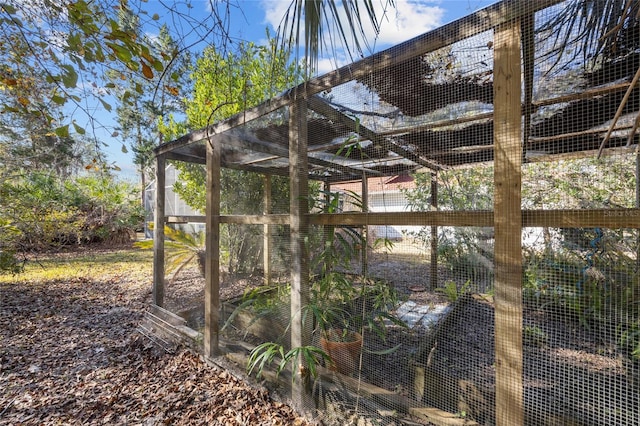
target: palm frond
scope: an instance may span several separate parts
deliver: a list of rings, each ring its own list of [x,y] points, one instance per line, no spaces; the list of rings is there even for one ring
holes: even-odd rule
[[[557,14],[541,24],[538,30],[538,34],[548,34],[547,39],[552,47],[547,55],[558,55],[572,50],[571,60],[576,59],[581,56],[583,61],[603,55],[605,59],[610,59],[628,49],[633,42],[629,37],[633,38],[633,33],[638,31],[640,20],[640,3],[636,0],[576,0],[565,3],[560,6]]]
[[[364,48],[369,46],[364,25],[367,21],[377,36],[380,29],[380,18],[374,7],[372,0],[293,0],[278,28],[276,38],[281,46],[290,51],[304,40],[305,53],[310,73],[317,71],[318,59],[324,48],[341,44],[351,60],[356,55],[364,55]],[[396,5],[394,0],[386,0],[385,10]]]

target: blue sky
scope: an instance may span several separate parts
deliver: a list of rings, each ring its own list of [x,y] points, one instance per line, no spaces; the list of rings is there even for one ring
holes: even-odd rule
[[[396,7],[389,9],[384,13],[385,0],[372,0],[377,9],[378,15],[382,17],[380,34],[376,37],[373,31],[368,31],[368,49],[365,56],[407,40],[474,12],[496,2],[495,0],[394,0]],[[292,0],[235,0],[231,9],[229,34],[234,38],[260,43],[265,37],[265,30],[267,26],[273,34]],[[108,145],[104,148],[108,161],[114,163],[121,168],[120,177],[131,180],[137,179],[135,169],[131,162],[131,153],[122,153],[122,141],[110,137],[110,131],[97,131],[96,136]],[[170,29],[180,24],[171,14],[167,14],[163,4],[179,7],[180,2],[149,0],[144,6],[151,14],[157,11],[160,16],[158,24],[166,23]],[[319,74],[323,74],[352,61],[339,49],[330,54],[319,59]],[[182,8],[183,13],[188,13],[194,21],[211,19],[211,10],[209,0],[192,0],[192,8]],[[206,46],[203,42],[193,48],[199,52]],[[114,122],[106,115],[102,120],[107,125]],[[189,31],[183,26],[178,32],[184,34]],[[219,0],[211,0],[216,4]]]

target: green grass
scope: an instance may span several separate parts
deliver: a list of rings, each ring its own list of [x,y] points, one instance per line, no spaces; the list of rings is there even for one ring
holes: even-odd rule
[[[47,255],[41,255],[28,259],[23,272],[15,275],[7,274],[0,275],[0,283],[23,282],[43,282],[57,280],[65,280],[77,278],[96,278],[121,275],[131,279],[151,279],[153,256],[152,251],[142,250],[136,248],[124,249],[93,249],[89,249],[72,252]]]

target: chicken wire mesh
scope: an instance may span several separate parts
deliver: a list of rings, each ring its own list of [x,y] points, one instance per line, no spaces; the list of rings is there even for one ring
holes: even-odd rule
[[[636,84],[640,62],[638,2],[573,0],[562,2],[505,2],[370,60],[363,69],[354,64],[352,78],[336,77],[307,85],[304,100],[249,112],[207,134],[221,151],[220,248],[221,337],[243,342],[239,357],[251,371],[273,379],[278,368],[283,388],[307,394],[306,404],[318,421],[327,424],[522,424],[639,425],[640,297],[638,147],[637,129],[640,106]],[[355,349],[326,347],[321,338],[341,343],[354,333],[359,334]],[[204,149],[177,144],[176,153],[204,157]],[[200,308],[205,284],[202,278],[198,302]]]

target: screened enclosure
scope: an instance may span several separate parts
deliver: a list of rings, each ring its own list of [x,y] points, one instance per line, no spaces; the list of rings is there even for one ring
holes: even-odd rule
[[[431,32],[307,82],[252,109],[158,147],[154,239],[154,314],[169,336],[183,335],[209,359],[230,359],[292,399],[296,406],[324,424],[527,425],[640,425],[640,158],[637,132],[640,121],[640,5],[634,1],[509,1],[500,2]],[[206,215],[168,215],[165,204],[165,165],[174,162],[195,164],[206,178]],[[201,272],[193,265],[170,271],[175,255],[171,226],[204,223]]]

